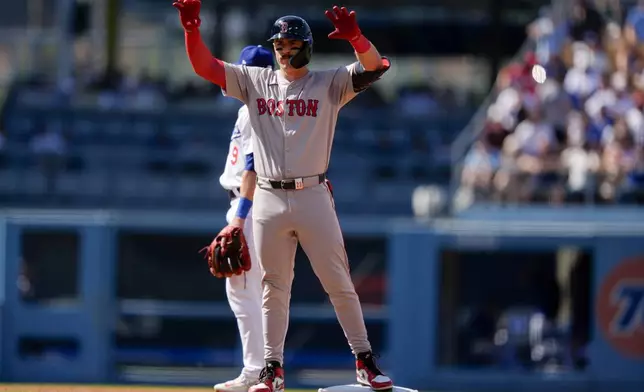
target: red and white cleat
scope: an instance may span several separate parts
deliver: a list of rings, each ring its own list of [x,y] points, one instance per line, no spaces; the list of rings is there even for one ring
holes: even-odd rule
[[[242,374],[236,378],[232,380],[222,383],[216,384],[213,389],[218,392],[248,392],[249,388],[254,385],[258,383],[258,378],[250,378]]]
[[[375,391],[380,391],[391,390],[393,387],[393,381],[382,373],[376,364],[372,352],[359,353],[356,358],[356,366],[357,380],[359,384],[369,387]]]
[[[277,362],[269,362],[260,374],[259,382],[249,388],[248,392],[284,392],[284,371],[281,365]]]

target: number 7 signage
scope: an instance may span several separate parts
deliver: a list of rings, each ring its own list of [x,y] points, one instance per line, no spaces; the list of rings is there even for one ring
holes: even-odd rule
[[[644,257],[621,262],[604,278],[597,297],[596,310],[598,321],[602,334],[611,346],[624,356],[636,359],[644,359]]]

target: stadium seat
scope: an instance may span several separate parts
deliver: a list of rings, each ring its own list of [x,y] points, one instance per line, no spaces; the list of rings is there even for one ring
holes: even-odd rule
[[[0,170],[0,194],[7,195],[14,193],[18,189],[17,185],[20,175],[18,172],[9,168],[10,169],[6,169]]]

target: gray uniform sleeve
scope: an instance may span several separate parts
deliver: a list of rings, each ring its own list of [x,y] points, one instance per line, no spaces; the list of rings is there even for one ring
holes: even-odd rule
[[[365,71],[362,65],[357,61],[347,66],[337,69],[332,80],[330,91],[331,99],[342,107],[358,94],[368,88],[379,79],[390,67],[390,61],[385,57],[383,57],[383,65],[380,69],[373,71]]]
[[[332,101],[342,107],[352,100],[359,92],[354,91],[352,75],[363,69],[359,62],[356,62],[349,65],[338,68],[335,72],[332,79],[329,93]]]
[[[222,91],[225,96],[236,98],[245,104],[247,104],[252,91],[256,89],[260,82],[263,68],[255,67],[248,67],[244,65],[237,65],[224,62],[224,65],[226,77],[226,89]]]

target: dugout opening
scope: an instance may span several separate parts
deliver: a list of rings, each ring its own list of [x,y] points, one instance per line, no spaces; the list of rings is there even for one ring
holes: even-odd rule
[[[585,369],[588,363],[584,348],[590,342],[592,284],[590,272],[593,258],[592,249],[563,246],[554,249],[466,250],[450,247],[442,248],[439,253],[440,295],[438,311],[441,322],[438,329],[437,364],[442,367],[452,367],[472,369],[494,369],[571,372]]]

